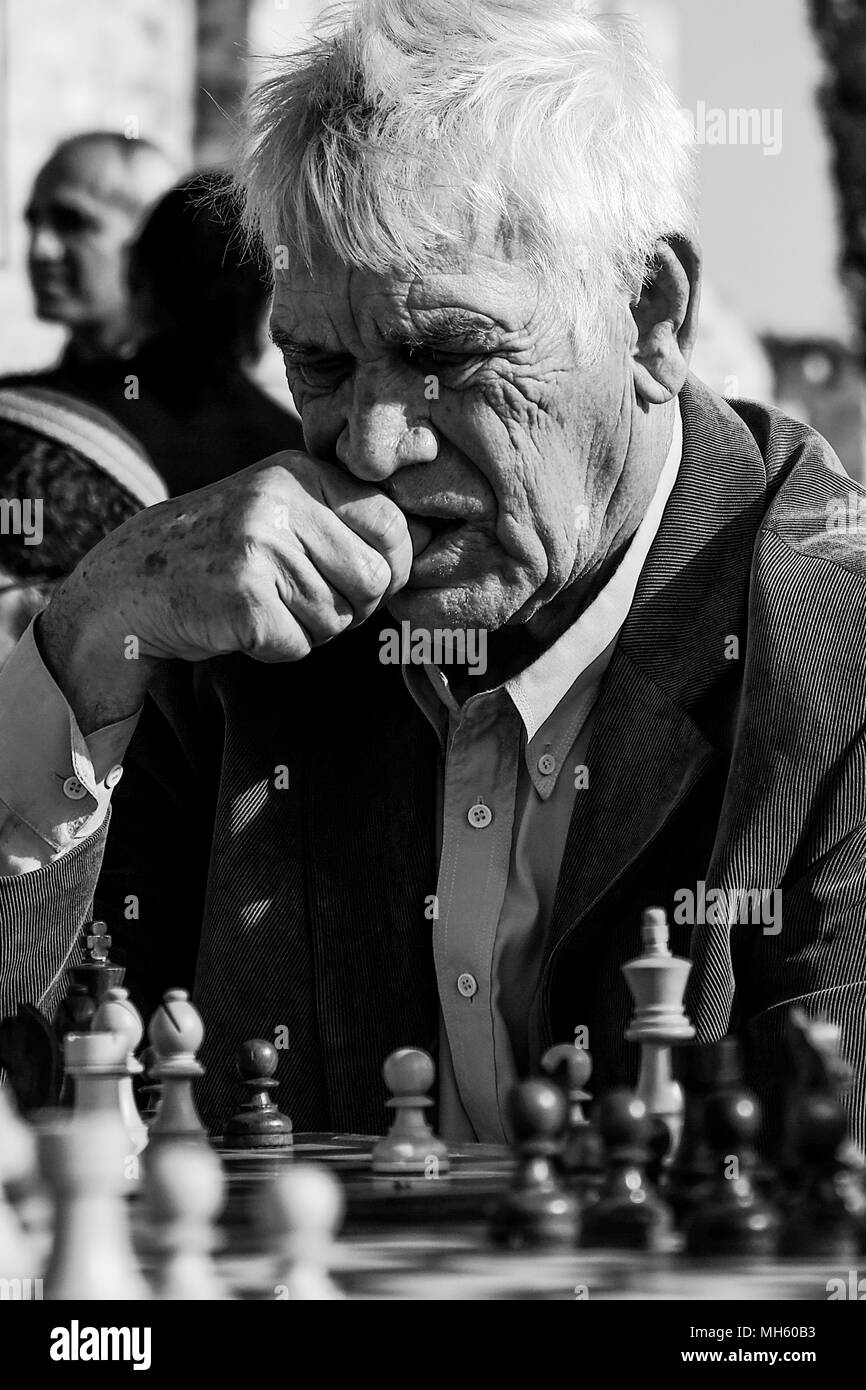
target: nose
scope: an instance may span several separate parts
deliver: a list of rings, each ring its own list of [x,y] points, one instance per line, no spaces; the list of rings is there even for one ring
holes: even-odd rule
[[[31,226],[30,243],[30,260],[36,262],[57,262],[63,257],[63,241],[49,224],[38,223]]]
[[[357,479],[375,484],[381,483],[403,466],[436,460],[440,443],[433,427],[410,408],[408,385],[404,395],[395,382],[384,383],[381,376],[358,372],[355,379],[353,397],[336,445],[337,458]]]

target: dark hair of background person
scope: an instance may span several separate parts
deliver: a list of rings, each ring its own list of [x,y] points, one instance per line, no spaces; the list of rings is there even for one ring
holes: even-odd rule
[[[228,175],[204,170],[167,193],[151,212],[131,250],[129,273],[133,293],[146,296],[146,310],[158,334],[175,329],[195,339],[202,353],[237,363],[255,363],[264,348],[264,318],[272,286],[264,263],[250,249],[239,227],[237,200]]]

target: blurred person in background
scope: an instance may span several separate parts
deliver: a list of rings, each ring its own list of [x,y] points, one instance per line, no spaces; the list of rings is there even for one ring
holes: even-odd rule
[[[702,286],[700,327],[691,363],[692,372],[721,397],[745,399],[771,404],[777,403],[773,365],[759,338],[741,315],[726,302],[713,285],[705,280]]]
[[[250,249],[240,229],[239,211],[228,175],[204,171],[169,191],[152,211],[130,255],[130,282],[139,317],[153,325],[153,332],[128,366],[140,381],[140,400],[128,403],[122,422],[141,439],[173,494],[193,489],[231,474],[279,450],[304,448],[300,421],[263,391],[252,376],[266,348],[271,286],[266,270]],[[284,387],[287,407],[291,400],[288,386]]]
[[[68,368],[128,356],[140,339],[142,327],[131,314],[127,275],[127,251],[147,211],[176,178],[176,171],[161,150],[145,139],[129,139],[116,132],[90,132],[62,141],[37,175],[25,213],[30,235],[27,265],[38,319],[63,325],[70,333],[60,365]]]
[[[139,441],[159,471],[172,495],[189,491],[225,477],[279,450],[304,447],[300,421],[257,385],[251,375],[264,350],[271,289],[263,268],[246,248],[227,176],[205,171],[171,189],[152,210],[129,254],[129,287],[134,321],[147,327],[146,339],[128,358],[105,361],[82,371],[64,363],[54,372],[6,378],[6,384],[38,384],[73,392],[110,414]]]
[[[0,389],[0,666],[32,620],[49,600],[57,583],[69,574],[96,543],[140,510],[166,498],[165,488],[140,446],[108,417],[73,398],[39,388],[25,389]]]

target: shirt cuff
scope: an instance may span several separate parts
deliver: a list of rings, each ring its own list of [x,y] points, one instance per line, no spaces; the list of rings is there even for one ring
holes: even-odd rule
[[[122,776],[121,762],[136,726],[140,712],[91,733],[86,739],[82,734],[71,709],[42,660],[35,637],[33,621],[0,671],[0,800],[17,821],[45,844],[45,862],[82,842],[100,827],[107,813],[112,790]],[[9,835],[18,838],[7,817],[0,840],[9,848]]]

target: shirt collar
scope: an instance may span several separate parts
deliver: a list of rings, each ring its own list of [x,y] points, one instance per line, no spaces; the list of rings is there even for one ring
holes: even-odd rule
[[[551,793],[564,760],[579,731],[590,714],[622,628],[630,610],[645,561],[656,536],[682,461],[682,418],[677,401],[670,448],[650,504],[615,573],[592,602],[566,631],[528,667],[496,689],[472,696],[466,705],[498,699],[506,692],[526,729],[526,768],[538,792],[545,800]],[[402,670],[411,694],[443,738],[442,715],[446,710],[451,719],[459,720],[463,709],[453,698],[445,673],[433,666],[424,666],[421,671],[406,665]],[[545,752],[552,756],[555,767],[546,775],[538,765]]]
[[[528,742],[534,738],[576,680],[607,652],[612,656],[615,640],[629,613],[645,561],[659,528],[664,510],[676,480],[682,457],[682,420],[677,402],[671,445],[650,504],[622,560],[610,580],[570,627],[531,665],[504,684],[522,718]]]

